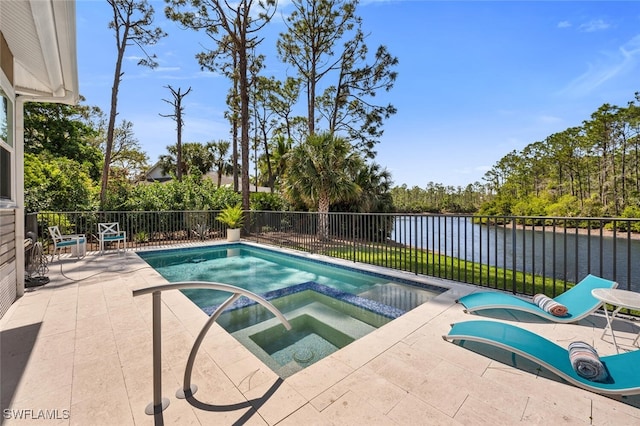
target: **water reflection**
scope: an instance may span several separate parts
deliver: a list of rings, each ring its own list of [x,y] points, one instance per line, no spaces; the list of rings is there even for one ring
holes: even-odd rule
[[[550,226],[521,229],[496,225],[484,225],[474,224],[469,216],[397,216],[391,236],[392,240],[402,244],[409,244],[420,249],[429,250],[470,261],[498,267],[512,269],[565,280],[572,282],[577,282],[589,273],[619,282],[621,288],[640,290],[640,240],[630,238],[626,232],[617,234],[617,238],[601,235],[600,230],[592,230],[591,235],[580,233],[576,230]]]

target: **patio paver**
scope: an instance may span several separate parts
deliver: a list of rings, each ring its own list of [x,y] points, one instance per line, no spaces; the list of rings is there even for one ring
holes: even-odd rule
[[[26,292],[0,321],[0,354],[3,424],[43,424],[43,416],[54,417],[44,424],[79,425],[148,425],[156,423],[187,425],[234,424],[276,425],[344,425],[368,423],[377,425],[488,424],[494,425],[570,423],[575,424],[640,424],[640,397],[610,398],[584,391],[544,375],[519,370],[442,340],[451,323],[471,319],[454,300],[476,288],[445,281],[452,289],[306,369],[282,381],[279,377],[215,323],[197,355],[192,381],[200,388],[190,400],[176,399],[175,392],[180,387],[189,350],[207,316],[177,290],[162,293],[162,345],[163,395],[171,401],[166,410],[155,418],[143,412],[152,397],[151,296],[132,297],[132,290],[166,282],[133,252],[104,254],[90,253],[81,261],[65,256],[49,265],[50,284]],[[616,352],[609,336],[599,339],[605,323],[603,316],[594,315],[577,324],[561,325],[538,322],[522,322],[518,324],[563,345],[579,338],[594,344],[602,355]],[[621,324],[616,334],[622,347],[629,350],[637,327]]]

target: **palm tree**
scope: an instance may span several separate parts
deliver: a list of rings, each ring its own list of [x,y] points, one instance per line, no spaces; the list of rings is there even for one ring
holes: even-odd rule
[[[359,203],[356,206],[359,212],[383,212],[387,213],[393,211],[393,202],[391,194],[392,179],[391,174],[388,170],[377,163],[364,164],[353,180],[362,188],[362,196]]]
[[[198,174],[201,176],[210,171],[213,165],[213,156],[202,143],[194,142],[182,143],[182,174]],[[168,154],[161,155],[159,158],[159,164],[164,174],[174,173],[177,177],[177,153],[178,151],[177,144],[167,146]]]
[[[318,236],[320,240],[327,240],[329,235],[328,216],[330,203],[353,199],[360,195],[361,190],[351,177],[361,167],[362,161],[347,141],[342,138],[336,137],[329,133],[310,135],[305,142],[293,148],[286,154],[287,164],[283,187],[285,195],[293,202],[302,201],[310,208],[317,208],[319,216]]]
[[[390,172],[376,163],[363,163],[352,178],[355,183],[361,188],[361,196],[356,200],[350,200],[332,204],[331,208],[336,211],[364,213],[357,222],[346,221],[347,216],[342,217],[342,226],[350,228],[354,236],[374,241],[385,241],[390,235],[394,222],[392,216],[386,215],[370,215],[365,213],[389,213],[394,211],[394,207],[391,187],[392,181]]]
[[[271,147],[271,154],[269,158],[271,165],[272,172],[271,175],[271,180],[265,180],[263,177],[261,181],[264,186],[270,187],[272,193],[273,192],[280,187],[280,181],[281,181],[286,169],[286,155],[290,150],[292,146],[292,140],[285,138],[283,135],[277,134],[270,143]],[[260,176],[267,176],[268,174],[266,162],[266,158],[264,155],[260,157],[260,162],[259,166],[260,170]]]
[[[233,166],[228,155],[230,146],[230,142],[222,140],[215,142],[210,142],[207,144],[207,148],[213,157],[213,165],[217,175],[217,186],[220,187],[223,174],[230,174],[233,170]]]

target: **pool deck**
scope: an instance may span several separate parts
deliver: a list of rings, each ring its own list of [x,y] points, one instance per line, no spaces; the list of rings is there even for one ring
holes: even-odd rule
[[[492,425],[535,424],[640,424],[640,397],[612,398],[598,395],[541,375],[519,370],[441,339],[452,323],[483,317],[467,315],[454,300],[478,288],[429,278],[430,283],[452,288],[448,291],[306,369],[282,380],[215,323],[208,333],[196,359],[192,380],[200,390],[189,400],[175,398],[181,384],[187,358],[195,338],[208,317],[176,289],[162,293],[162,393],[171,403],[160,415],[145,415],[145,408],[152,399],[152,296],[132,297],[133,290],[167,282],[134,253],[90,253],[82,260],[63,256],[49,265],[50,284],[26,292],[0,321],[1,396],[4,424],[123,425],[226,425],[239,424],[262,425],[424,425],[488,424]],[[605,317],[595,314],[577,324],[561,325],[543,322],[518,322],[522,326],[564,346],[575,339],[593,343],[601,355],[616,353],[610,335],[600,340]],[[619,346],[630,351],[639,326],[620,321],[615,323]],[[43,416],[55,418],[43,422]]]

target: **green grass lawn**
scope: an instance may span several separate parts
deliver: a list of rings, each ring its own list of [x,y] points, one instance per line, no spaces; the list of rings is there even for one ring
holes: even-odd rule
[[[496,289],[531,295],[538,293],[544,293],[552,298],[565,291],[573,285],[564,281],[532,274],[520,272],[514,272],[508,269],[493,267],[440,254],[430,251],[414,249],[407,247],[396,247],[369,245],[343,247],[334,246],[327,250],[324,254],[335,257],[405,271],[468,283]]]

